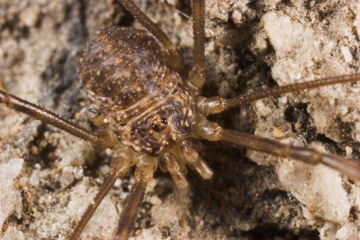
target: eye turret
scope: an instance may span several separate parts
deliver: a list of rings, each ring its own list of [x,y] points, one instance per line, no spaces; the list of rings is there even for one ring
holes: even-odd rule
[[[167,119],[163,117],[159,116],[156,116],[154,119],[154,120],[152,124],[152,128],[154,131],[159,132],[163,131],[167,127],[168,123]]]

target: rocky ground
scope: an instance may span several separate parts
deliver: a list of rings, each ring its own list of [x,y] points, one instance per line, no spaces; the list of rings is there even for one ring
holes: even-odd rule
[[[148,188],[135,228],[133,238],[138,239],[314,239],[357,239],[359,222],[358,217],[360,192],[358,184],[337,172],[322,166],[313,167],[294,161],[271,156],[224,143],[211,143],[203,141],[200,153],[214,171],[214,177],[209,181],[204,181],[193,171],[188,172],[189,190],[178,191],[167,174],[158,172]],[[280,85],[357,72],[359,65],[360,5],[354,1],[273,1],[219,0],[206,2],[206,45],[207,81],[203,95],[208,96],[218,95],[227,98]],[[108,175],[112,151],[95,149],[84,141],[18,113],[0,106],[0,222],[2,239],[66,239],[76,224],[84,210]],[[86,107],[89,102],[78,80],[77,67],[88,38],[97,30],[112,25],[142,27],[115,1],[74,0],[62,1],[36,0],[0,0],[0,84],[11,93],[52,110],[87,128],[92,128],[86,117]],[[359,157],[360,124],[359,103],[360,84],[356,83],[322,88],[265,99],[209,117],[226,128],[272,138],[282,142],[318,148],[357,162]],[[139,1],[137,4],[167,33],[183,52],[186,64],[190,67],[192,62],[192,39],[189,1]],[[125,198],[134,181],[131,172],[115,184],[93,217],[82,235],[83,239],[111,239]]]

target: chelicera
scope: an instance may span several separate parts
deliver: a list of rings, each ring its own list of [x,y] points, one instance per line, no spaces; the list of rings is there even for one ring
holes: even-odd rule
[[[194,77],[184,78],[185,87],[173,83],[172,87],[177,86],[181,89],[183,95],[180,101],[171,100],[169,108],[167,104],[164,110],[155,112],[140,121],[142,125],[138,127],[131,126],[123,131],[114,130],[117,136],[124,135],[121,141],[132,148],[119,148],[119,154],[125,154],[123,158],[128,159],[130,155],[140,153],[137,159],[140,175],[146,174],[147,178],[152,178],[152,172],[157,164],[155,158],[160,157],[160,168],[169,171],[178,187],[183,189],[187,184],[182,172],[186,172],[183,167],[184,163],[192,165],[205,180],[211,177],[211,171],[201,159],[197,157],[191,141],[188,140],[189,135],[195,138],[204,138],[210,140],[225,140],[238,143],[241,136],[246,140],[240,144],[267,152],[288,155],[290,151],[294,151],[291,156],[306,160],[311,159],[313,155],[322,155],[313,151],[307,151],[301,147],[292,149],[287,146],[270,141],[246,135],[244,136],[231,131],[223,131],[220,126],[207,121],[205,117],[209,114],[217,113],[228,107],[232,107],[241,103],[240,99],[228,101],[218,98],[206,99],[199,96],[204,78],[203,53],[203,34],[195,34],[195,61],[195,67],[192,72]],[[118,121],[121,127],[126,127],[127,115],[123,118],[116,116],[111,119],[110,115],[117,106],[107,104],[117,100],[113,98],[96,100],[101,95],[97,90],[102,87],[104,92],[103,98],[108,98],[107,94],[111,95],[114,88],[109,81],[109,86],[105,85],[98,87],[86,77],[83,81],[85,88],[95,88],[89,91],[91,97],[98,103],[89,107],[89,118],[98,126],[105,129]],[[288,90],[270,91],[258,96],[254,94],[242,101],[247,102],[251,100],[286,92],[290,92],[335,83],[349,82],[357,80],[358,75],[331,79],[327,79],[322,82],[315,82],[305,85],[291,86]],[[338,158],[326,156],[324,160],[330,161],[330,165],[336,163],[336,168],[353,178],[358,179],[359,168],[352,164],[343,161]],[[85,131],[85,135],[80,131],[74,130],[82,137],[93,143],[106,146],[114,144],[114,136],[110,133],[108,137],[100,138]],[[2,91],[2,101],[10,107],[19,110],[14,103],[16,99]],[[156,134],[168,130],[171,122],[176,130],[175,136],[171,136],[172,130],[168,137],[160,138],[152,136],[163,136]],[[174,115],[178,116],[185,104],[186,114],[184,119],[169,121]],[[113,34],[120,34],[116,31],[126,31],[122,30],[112,29],[100,33],[99,38]],[[135,186],[143,191],[147,181],[140,178]],[[178,67],[176,61],[172,66],[181,75],[186,76],[182,67]],[[126,30],[130,39],[134,38],[140,33],[132,30]],[[94,69],[93,76],[104,77],[102,70]],[[85,222],[81,223],[75,232],[79,235]],[[124,111],[132,107],[120,105],[120,110]],[[128,234],[130,227],[119,228]],[[86,63],[82,68],[89,67],[93,59],[89,58],[90,63]],[[168,91],[165,95],[170,93],[179,94],[178,90]],[[177,54],[172,53],[170,59],[177,59]],[[198,24],[204,16],[203,12],[199,15]],[[200,33],[204,26],[199,26],[196,32]],[[133,206],[124,209],[133,210],[137,208]],[[109,140],[106,144],[102,144],[103,139]],[[152,41],[150,37],[146,37],[146,42]],[[132,160],[127,160],[129,165],[133,164]],[[150,46],[158,46],[153,41]],[[111,171],[116,169],[116,161]],[[183,100],[191,97],[191,101]],[[147,107],[138,111],[146,111]],[[303,157],[308,153],[311,157]],[[204,11],[201,6],[199,12]],[[172,81],[165,81],[165,85]],[[338,162],[344,164],[339,167]],[[175,159],[184,159],[181,162]],[[109,105],[110,111],[106,111]],[[67,131],[74,133],[72,129]],[[265,145],[271,145],[271,149]],[[108,181],[114,181],[114,177]],[[131,224],[132,220],[126,222]],[[139,35],[144,36],[145,32]],[[129,94],[129,98],[134,96]],[[67,127],[58,127],[63,129]],[[176,146],[180,148],[175,150]]]

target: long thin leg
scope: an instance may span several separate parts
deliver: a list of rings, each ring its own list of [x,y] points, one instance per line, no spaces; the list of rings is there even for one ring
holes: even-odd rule
[[[192,0],[192,12],[193,26],[194,48],[194,65],[189,74],[189,77],[186,83],[188,87],[196,92],[200,93],[201,90],[205,82],[206,75],[205,74],[205,62],[204,58],[205,38],[204,28],[205,22],[205,0]]]
[[[185,78],[185,70],[181,54],[176,47],[172,42],[168,36],[148,17],[130,0],[118,0],[128,12],[138,20],[150,33],[158,39],[165,48],[167,53],[166,58],[167,62],[172,68],[178,72]]]
[[[114,239],[119,240],[124,240],[128,239],[134,224],[136,216],[143,200],[147,184],[149,183],[152,178],[157,165],[157,159],[155,162],[153,158],[146,155],[141,155],[137,160],[137,168],[135,172],[135,184],[130,194],[127,196],[125,205],[121,214],[116,233]]]
[[[321,163],[334,169],[348,176],[357,180],[360,180],[360,166],[344,159],[340,157],[324,153],[314,149],[283,144],[273,140],[257,136],[222,129],[218,124],[208,121],[204,118],[197,120],[194,130],[198,136],[211,141],[226,141],[249,148],[254,150],[292,159],[298,160],[315,165]]]
[[[87,209],[70,237],[70,240],[75,240],[79,238],[83,230],[93,214],[116,180],[128,171],[128,170],[132,164],[133,160],[133,153],[131,149],[126,147],[120,152],[118,157],[114,159],[111,165],[110,175]]]
[[[209,98],[202,97],[198,97],[197,108],[200,112],[206,115],[219,113],[226,109],[227,109],[244,104],[257,100],[265,98],[282,94],[317,88],[319,87],[326,86],[343,83],[348,83],[358,81],[360,81],[360,74],[356,74],[352,75],[348,75],[329,78],[306,82],[298,83],[280,87],[273,88],[268,90],[242,95],[235,98],[229,99],[223,99],[219,97]]]
[[[110,148],[114,146],[116,142],[112,136],[107,132],[103,131],[98,133],[93,133],[52,112],[41,107],[19,98],[4,91],[0,90],[0,103],[4,104],[7,107],[26,114],[43,122],[52,125],[56,127],[80,138],[86,141],[90,142],[97,147],[106,148]]]
[[[88,207],[82,217],[75,229],[70,237],[70,240],[74,240],[79,239],[80,236],[83,231],[83,230],[93,214],[103,199],[109,191],[117,179],[118,178],[116,174],[112,174],[106,181],[102,187]]]
[[[233,143],[253,149],[259,151],[283,157],[290,158],[314,165],[321,163],[334,169],[346,175],[351,178],[358,180],[360,180],[360,167],[354,163],[337,156],[324,153],[315,149],[296,146],[280,143],[276,141],[269,139],[252,135],[226,130],[219,132],[220,140],[224,140]]]
[[[144,176],[142,176],[134,185],[132,191],[131,189],[131,193],[127,196],[125,205],[121,214],[119,223],[118,224],[118,229],[114,239],[123,240],[129,239],[128,238],[134,223],[139,208],[143,200],[147,183],[144,178]]]

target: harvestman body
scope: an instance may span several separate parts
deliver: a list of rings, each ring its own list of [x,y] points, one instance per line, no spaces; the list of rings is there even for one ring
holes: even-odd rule
[[[355,179],[360,180],[360,167],[337,156],[327,154],[311,149],[282,144],[272,140],[222,129],[218,124],[208,121],[206,117],[232,107],[266,97],[339,83],[346,83],[360,80],[359,75],[345,76],[325,79],[277,88],[226,100],[219,97],[207,98],[200,96],[205,79],[204,56],[204,1],[194,1],[192,6],[194,26],[194,67],[187,75],[178,51],[164,33],[152,22],[130,1],[120,1],[128,11],[138,19],[161,43],[165,49],[164,53],[158,44],[144,31],[114,27],[102,30],[93,37],[84,53],[79,72],[81,81],[88,95],[95,102],[88,109],[88,118],[102,130],[95,134],[83,129],[64,119],[46,110],[18,98],[4,91],[0,91],[0,102],[8,107],[27,114],[90,142],[98,147],[111,148],[116,151],[116,156],[111,165],[110,176],[83,216],[70,239],[77,239],[98,205],[109,190],[117,178],[126,173],[131,166],[136,165],[135,178],[136,182],[125,204],[116,233],[115,239],[126,239],[129,235],[146,187],[158,165],[164,171],[169,172],[179,190],[187,187],[185,176],[187,166],[194,168],[204,180],[212,177],[212,171],[196,152],[191,139],[198,138],[213,141],[227,141],[256,150],[283,157],[287,157],[313,164],[322,163],[335,169]]]

